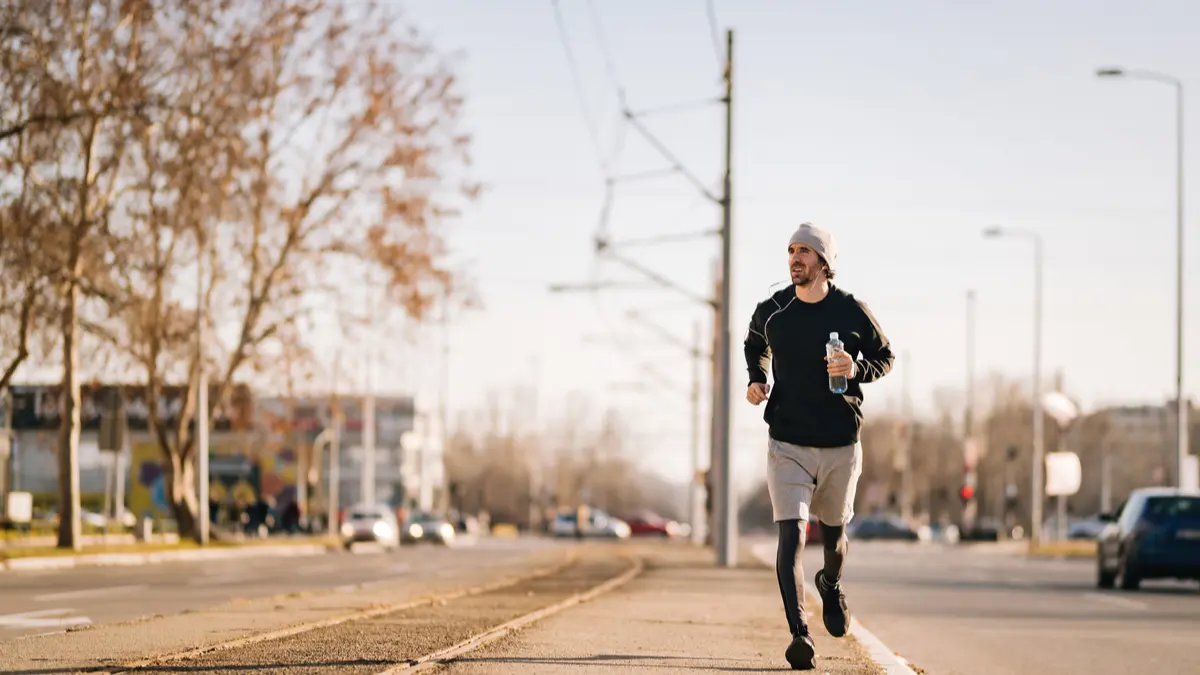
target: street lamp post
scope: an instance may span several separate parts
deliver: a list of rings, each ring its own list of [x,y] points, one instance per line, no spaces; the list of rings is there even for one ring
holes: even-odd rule
[[[1004,228],[993,226],[984,230],[983,235],[988,238],[1013,237],[1031,239],[1034,246],[1034,286],[1033,391],[1032,395],[1033,433],[1033,449],[1031,491],[1031,540],[1034,545],[1040,542],[1043,516],[1044,488],[1044,422],[1041,389],[1043,274],[1042,238],[1038,233],[1022,229]]]
[[[1176,162],[1176,264],[1177,268],[1176,283],[1176,367],[1175,378],[1177,411],[1176,460],[1176,484],[1182,487],[1188,449],[1188,413],[1183,390],[1183,343],[1184,203],[1184,142],[1183,83],[1179,78],[1159,72],[1108,67],[1096,70],[1097,77],[1120,77],[1158,82],[1174,87],[1176,95],[1176,139],[1177,143]]]

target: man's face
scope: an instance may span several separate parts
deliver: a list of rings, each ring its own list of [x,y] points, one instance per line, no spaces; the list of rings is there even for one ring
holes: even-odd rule
[[[821,262],[819,255],[805,244],[791,244],[788,249],[789,255],[790,278],[793,284],[806,288],[824,277],[824,267]]]

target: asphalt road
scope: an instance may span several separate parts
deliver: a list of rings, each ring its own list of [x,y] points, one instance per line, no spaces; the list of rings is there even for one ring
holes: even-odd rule
[[[893,650],[928,675],[1009,675],[1013,673],[1113,675],[1127,673],[1200,673],[1200,591],[1195,583],[1147,582],[1140,591],[1101,591],[1095,587],[1094,562],[1086,560],[1031,559],[1012,554],[992,554],[925,545],[852,541],[843,583],[847,599],[856,618]],[[806,584],[821,565],[820,549],[805,552]]]
[[[505,559],[522,557],[536,548],[559,545],[547,539],[481,539],[474,543],[462,543],[450,548],[428,545],[403,547],[394,553],[368,546],[359,546],[351,553],[341,552],[302,558],[257,558],[167,563],[128,567],[99,567],[38,571],[0,571],[0,641],[24,635],[58,631],[68,627],[136,619],[156,615],[167,615],[209,608],[235,599],[261,597],[387,581],[402,577],[451,577],[466,568],[488,565]]]

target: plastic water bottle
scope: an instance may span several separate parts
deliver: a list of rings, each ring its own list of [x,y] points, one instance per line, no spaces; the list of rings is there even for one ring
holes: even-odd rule
[[[839,394],[845,393],[848,387],[847,376],[837,376],[829,375],[829,388],[832,393]],[[826,345],[827,355],[831,357],[836,354],[844,351],[844,344],[839,338],[837,332],[831,332],[829,341]]]

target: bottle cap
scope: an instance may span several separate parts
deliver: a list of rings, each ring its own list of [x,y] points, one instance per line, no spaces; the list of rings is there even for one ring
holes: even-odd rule
[[[836,332],[831,332],[830,334],[830,338],[833,339],[837,339],[838,337],[838,333]]]

